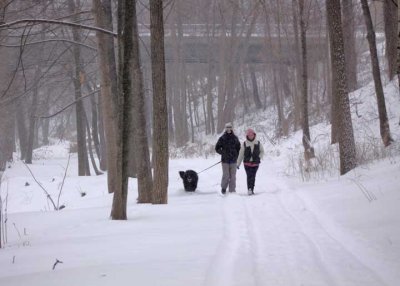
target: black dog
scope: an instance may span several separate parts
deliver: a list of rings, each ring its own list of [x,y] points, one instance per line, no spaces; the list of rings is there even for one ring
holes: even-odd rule
[[[196,172],[192,170],[188,170],[186,171],[179,171],[180,176],[183,180],[184,186],[185,191],[189,192],[193,192],[196,190],[198,181],[198,176]]]

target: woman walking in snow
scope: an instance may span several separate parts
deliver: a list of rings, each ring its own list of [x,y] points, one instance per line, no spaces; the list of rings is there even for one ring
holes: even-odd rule
[[[256,140],[256,134],[253,129],[249,128],[246,132],[246,139],[241,146],[238,158],[237,165],[238,170],[242,161],[243,162],[247,177],[247,181],[248,195],[254,195],[254,190],[256,174],[260,163],[263,158],[264,154],[264,149],[262,145],[259,140]]]

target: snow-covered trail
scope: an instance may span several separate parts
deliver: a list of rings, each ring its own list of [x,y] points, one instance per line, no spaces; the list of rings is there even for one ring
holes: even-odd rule
[[[260,190],[256,196],[249,197],[239,194],[230,194],[221,199],[221,207],[224,219],[224,233],[213,262],[214,266],[207,274],[206,285],[220,286],[225,285],[272,285],[276,286],[305,285],[327,286],[342,285],[354,286],[359,285],[370,286],[386,284],[376,274],[359,260],[340,242],[331,237],[313,213],[305,207],[301,199],[278,180],[274,179],[276,174],[270,173],[266,179],[270,182],[268,190]]]
[[[391,261],[387,252],[380,252],[384,260],[374,257],[361,246],[354,252],[347,236],[341,236],[321,215],[302,194],[296,183],[279,173],[280,168],[271,161],[264,161],[257,176],[255,196],[246,196],[246,179],[243,169],[239,170],[237,177],[237,193],[222,197],[218,194],[221,171],[220,166],[201,174],[198,189],[195,193],[184,193],[178,171],[188,169],[201,170],[211,165],[214,160],[182,160],[171,161],[169,204],[164,206],[136,205],[135,183],[131,185],[128,207],[128,221],[116,222],[108,220],[112,197],[105,189],[105,177],[77,177],[73,168],[66,182],[62,200],[68,208],[60,212],[43,211],[44,197],[37,185],[24,186],[26,182],[31,180],[24,167],[18,164],[8,172],[7,186],[11,190],[9,198],[9,225],[28,230],[26,235],[20,236],[10,227],[8,246],[0,251],[0,285],[15,286],[93,285],[102,286],[114,285],[173,286],[270,286],[397,286],[396,250]],[[65,160],[55,160],[31,165],[40,180],[56,196]],[[388,271],[389,267],[376,267],[380,262],[386,260],[392,268]],[[52,266],[56,258],[64,261],[53,271]],[[84,198],[79,195],[80,188],[88,194]],[[347,229],[342,229],[345,234],[352,235]],[[392,245],[396,247],[395,236]]]

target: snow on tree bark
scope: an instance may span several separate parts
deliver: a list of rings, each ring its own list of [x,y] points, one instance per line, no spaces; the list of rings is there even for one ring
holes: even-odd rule
[[[357,82],[357,59],[355,37],[355,25],[354,0],[342,0],[343,10],[343,27],[344,45],[346,60],[346,74],[348,90],[349,92],[356,90],[358,85]]]
[[[307,161],[315,156],[314,149],[311,144],[310,135],[308,115],[308,73],[307,54],[306,31],[306,27],[304,17],[304,0],[299,0],[300,28],[301,52],[301,58],[302,84],[302,124],[303,134],[302,141],[304,149],[304,155]]]
[[[340,159],[340,174],[343,175],[356,167],[356,153],[349,101],[348,93],[346,83],[345,60],[343,37],[341,17],[341,9],[340,0],[330,0],[326,2],[329,34],[330,38],[330,44],[332,67],[332,76],[333,84],[335,87],[333,96],[337,101],[337,107],[336,114],[332,114],[338,121],[338,135]]]

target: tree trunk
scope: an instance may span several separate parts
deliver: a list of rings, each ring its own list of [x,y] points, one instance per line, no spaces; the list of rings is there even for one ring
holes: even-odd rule
[[[89,121],[85,112],[85,117],[86,129],[88,136],[88,144],[87,149],[89,153],[90,161],[91,159],[92,166],[94,170],[96,175],[101,175],[102,173],[98,170],[96,162],[93,154],[92,141],[92,133],[91,133]]]
[[[220,53],[218,85],[218,99],[217,106],[218,110],[217,113],[218,117],[217,128],[217,132],[221,132],[223,129],[226,122],[231,122],[234,118],[235,100],[234,102],[235,80],[236,74],[235,51],[238,44],[237,37],[237,22],[239,2],[236,0],[230,4],[232,7],[232,11],[230,15],[224,9],[220,9],[221,16],[224,17],[231,15],[231,20],[230,27],[228,30],[225,21],[222,25],[221,46]]]
[[[130,105],[134,103],[133,107],[134,115],[134,131],[133,135],[134,137],[137,167],[138,196],[138,203],[151,203],[152,197],[152,186],[153,184],[152,179],[147,131],[146,117],[145,98],[143,76],[140,60],[139,41],[139,37],[136,14],[136,1],[134,1],[133,10],[131,21],[133,21],[132,28],[133,35],[132,44],[132,67],[131,65],[133,76],[133,101]],[[129,102],[127,100],[124,105]],[[129,106],[125,106],[126,109]]]
[[[102,120],[104,128],[105,140],[105,144],[107,159],[107,168],[108,192],[112,193],[116,190],[121,190],[120,179],[121,166],[119,158],[121,150],[120,136],[118,132],[119,124],[118,110],[119,106],[118,100],[117,73],[115,58],[114,41],[113,37],[96,31],[97,42],[98,42],[99,61],[101,80],[101,100]],[[113,30],[111,0],[93,0],[95,20],[97,26],[109,30]]]
[[[73,79],[75,100],[78,100],[75,106],[76,116],[77,143],[78,155],[78,172],[79,176],[90,175],[90,170],[88,162],[88,156],[86,146],[86,132],[84,112],[84,106],[82,101],[77,99],[82,98],[82,93],[81,89],[83,77],[82,63],[80,47],[77,45],[73,45],[74,68]],[[75,4],[75,0],[68,0],[68,6],[69,12],[72,14],[76,13],[80,3]],[[73,41],[77,42],[81,42],[81,36],[79,28],[72,28]],[[79,16],[74,16],[75,21],[79,21]]]
[[[275,98],[275,102],[277,113],[276,135],[277,137],[281,137],[283,132],[282,126],[283,120],[283,108],[281,102],[280,90],[278,84],[277,71],[276,64],[271,64],[272,76],[273,91],[273,95]],[[264,1],[263,5],[266,17],[266,25],[265,25],[267,37],[268,46],[269,50],[273,51],[274,49],[273,45],[272,44],[273,39],[272,38],[272,34],[270,22],[270,17],[267,17],[267,16],[269,12],[266,6]],[[278,69],[280,69],[280,59],[281,57],[280,52],[278,47]]]
[[[343,30],[344,44],[346,64],[346,72],[348,91],[350,92],[356,90],[358,86],[357,79],[357,56],[356,52],[355,29],[355,21],[354,4],[355,0],[342,0],[343,12]]]
[[[168,201],[168,161],[169,157],[168,148],[168,119],[166,93],[166,87],[164,39],[163,10],[162,0],[150,0],[150,13],[151,35],[151,51],[153,98],[153,159],[154,173],[153,196],[153,204],[166,204]]]
[[[118,188],[114,189],[111,217],[114,220],[127,220],[127,214],[128,179],[128,168],[130,140],[131,135],[129,126],[132,124],[132,106],[133,102],[132,93],[132,80],[133,50],[133,18],[135,14],[135,8],[136,2],[129,0],[118,0],[118,55],[119,71],[118,92],[119,102],[117,114],[121,117],[118,121],[118,132],[117,134],[120,138],[119,142],[121,150],[117,157],[117,162],[121,162],[121,169],[117,174],[119,179]]]
[[[329,93],[330,107],[330,112],[331,134],[331,144],[339,143],[339,117],[336,115],[340,112],[338,111],[337,92],[337,86],[333,83],[337,81],[333,77],[337,75],[333,73],[333,67],[332,50],[333,48],[331,44],[331,39],[332,35],[329,27],[328,18],[326,25],[328,28],[327,34],[328,34],[327,44],[326,55],[329,60],[326,65],[328,70],[326,75],[327,77],[328,85],[327,83]]]
[[[247,98],[247,88],[244,77],[245,77],[245,72],[243,72],[239,79],[240,81],[241,92],[242,96],[243,108],[244,113],[243,116],[248,113],[249,107],[248,101]]]
[[[185,80],[186,74],[184,73],[183,46],[182,48],[183,40],[183,30],[182,19],[181,0],[176,0],[174,8],[175,18],[175,22],[172,28],[172,38],[176,45],[174,48],[174,62],[172,65],[173,73],[171,82],[173,94],[173,109],[175,129],[175,142],[177,147],[181,147],[188,141],[189,135],[187,117],[187,108],[186,87]]]
[[[135,144],[135,140],[134,136],[131,136],[129,145],[133,147],[129,149],[129,153],[128,172],[128,176],[132,178],[137,178],[137,161],[136,152],[134,147],[136,146]],[[135,123],[134,122],[135,118],[132,118],[133,121],[130,126],[130,130],[131,134],[134,134]]]
[[[210,133],[208,125],[207,111],[206,104],[206,99],[205,101],[206,94],[201,94],[203,95],[200,95],[202,103],[202,109],[204,121],[205,129],[205,133],[206,135],[210,134]],[[202,83],[201,88],[202,91],[205,91],[207,88],[207,86],[204,86],[204,83]]]
[[[257,109],[261,109],[262,108],[262,104],[260,99],[259,94],[257,80],[254,67],[251,63],[249,66],[250,75],[253,89],[253,96],[255,105]]]
[[[168,102],[167,100],[168,108],[168,128],[169,138],[169,142],[175,142],[175,137],[174,139],[175,134],[174,130],[173,115],[173,110],[171,100],[169,100]],[[169,93],[170,94],[172,94],[172,92]],[[168,91],[167,93],[168,95]],[[166,76],[167,78],[167,75]]]
[[[215,121],[213,111],[213,96],[212,92],[213,86],[215,82],[215,76],[213,70],[213,66],[210,62],[208,65],[207,87],[207,117],[208,121],[207,124],[209,132],[209,134],[215,134]]]
[[[99,132],[100,152],[101,153],[100,158],[100,168],[103,172],[107,170],[107,150],[105,134],[104,126],[103,122],[104,122],[103,116],[104,118],[103,111],[101,95],[99,95],[98,100],[98,113],[99,117],[98,120]]]
[[[20,147],[21,156],[20,160],[25,160],[27,153],[27,142],[28,140],[27,135],[27,131],[25,115],[24,114],[26,113],[23,102],[21,99],[16,106],[16,114],[17,128]]]
[[[300,44],[299,33],[298,10],[298,5],[297,0],[292,0],[292,11],[293,19],[294,41],[295,65],[296,69],[295,69],[294,92],[294,121],[293,126],[294,124],[294,130],[298,130],[299,126],[301,126],[301,109],[300,98],[298,90],[301,90],[300,77],[301,65],[301,61],[300,57],[301,53]]]
[[[284,95],[288,95],[286,94],[287,88],[285,88],[286,84],[284,77],[282,55],[282,51],[281,28],[281,13],[282,13],[280,5],[282,1],[280,0],[275,0],[277,12],[276,10],[276,21],[278,41],[278,73],[279,77],[276,77],[277,85],[279,88],[277,94],[277,101],[278,115],[279,119],[278,120],[279,125],[278,126],[278,136],[287,135],[283,132],[284,130],[283,125],[285,120],[284,113],[284,105],[283,103],[285,99]]]
[[[306,31],[306,27],[304,19],[304,0],[299,0],[300,27],[301,55],[302,53],[302,65],[301,67],[302,75],[302,124],[303,134],[302,141],[304,149],[304,156],[306,160],[308,160],[315,157],[314,150],[311,143],[310,136],[309,124],[308,115],[308,69],[307,54]]]
[[[397,67],[397,32],[398,14],[397,10],[398,0],[385,0],[384,3],[384,23],[386,43],[386,48],[385,52],[387,60],[388,66],[388,71],[389,79],[392,80],[396,73]]]
[[[223,110],[223,124],[227,122],[233,122],[235,113],[235,88],[237,73],[237,66],[235,58],[236,54],[236,48],[238,45],[237,24],[237,20],[239,12],[239,5],[238,0],[234,0],[232,3],[232,10],[233,8],[231,19],[230,36],[227,42],[228,44],[228,60],[225,72],[226,72],[226,76],[224,90],[226,99],[225,104]]]
[[[380,132],[383,143],[385,147],[389,146],[393,141],[391,137],[389,123],[387,115],[384,95],[380,72],[379,61],[377,53],[376,42],[376,38],[371,16],[367,0],[361,0],[362,7],[366,26],[367,28],[367,37],[369,45],[371,60],[372,69],[378,106],[379,119],[380,123]]]
[[[226,52],[226,41],[227,43],[226,35],[226,31],[223,25],[223,29],[220,39],[220,45],[225,48],[220,49],[219,54],[220,61],[218,66],[217,93],[217,125],[216,132],[218,133],[222,131],[226,122],[224,122],[223,113],[224,105],[225,103],[226,93],[224,88],[225,84],[224,84],[226,76],[225,72],[226,58],[225,54]]]
[[[330,0],[326,2],[328,23],[331,55],[332,67],[332,75],[333,85],[335,86],[333,95],[337,101],[337,109],[335,114],[332,114],[338,121],[340,164],[340,174],[343,175],[356,167],[356,154],[350,108],[348,93],[346,85],[346,76],[344,50],[341,16],[341,9],[340,0]]]
[[[93,144],[95,148],[96,153],[99,159],[99,161],[101,160],[100,145],[99,137],[98,122],[98,111],[97,113],[98,107],[96,101],[96,96],[92,96],[90,97],[91,107],[91,118],[92,131],[91,133],[93,141]],[[88,132],[90,131],[89,129]]]
[[[7,161],[13,161],[13,152],[15,144],[14,140],[15,120],[15,102],[11,101],[10,103],[2,104],[0,106],[0,180],[1,178],[1,173],[5,170]],[[12,77],[11,71],[9,67],[13,65],[12,61],[14,59],[9,49],[0,46],[0,97],[2,100],[13,96],[9,89],[7,94],[6,92],[6,88]],[[8,1],[0,1],[0,23],[5,22],[5,13],[8,5]],[[3,39],[4,33],[5,30],[0,30],[0,39]]]
[[[13,160],[14,139],[13,135],[15,127],[15,119],[14,115],[15,113],[15,109],[14,102],[5,106],[0,106],[0,172],[5,170],[6,166],[6,163]]]
[[[38,103],[38,86],[36,85],[33,90],[32,97],[32,102],[30,110],[28,135],[27,146],[25,163],[28,164],[32,164],[33,151],[34,147],[34,140],[37,120],[36,115]],[[36,72],[36,75],[40,74],[39,67]]]
[[[213,18],[212,29],[210,32],[208,13],[207,14],[206,30],[208,50],[207,57],[208,62],[207,65],[207,82],[206,89],[207,97],[206,101],[207,101],[206,105],[207,109],[206,122],[206,134],[215,134],[215,127],[213,109],[212,107],[213,103],[213,97],[212,92],[213,86],[215,82],[214,69],[214,65],[212,62],[213,59],[211,57],[213,51],[212,46],[214,42],[215,26],[215,19],[214,6],[212,6],[210,10],[213,12]]]
[[[194,143],[194,119],[193,121],[194,114],[193,116],[194,110],[193,111],[192,108],[193,96],[191,90],[187,90],[186,89],[185,94],[187,98],[187,103],[189,115],[190,128],[191,132],[191,143]]]
[[[43,145],[49,145],[49,136],[50,120],[48,119],[43,119],[42,122],[42,141],[41,141]]]

